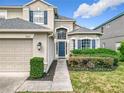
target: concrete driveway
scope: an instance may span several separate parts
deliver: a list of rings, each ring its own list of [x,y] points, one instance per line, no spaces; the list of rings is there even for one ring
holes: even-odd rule
[[[26,75],[9,73],[8,74],[6,73],[7,74],[3,73],[1,74],[0,72],[0,93],[15,93],[15,92],[24,82],[27,78],[27,76]]]

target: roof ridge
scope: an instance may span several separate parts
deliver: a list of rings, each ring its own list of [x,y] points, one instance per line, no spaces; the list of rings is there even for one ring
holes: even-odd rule
[[[49,5],[47,6],[52,6],[53,8],[57,8],[57,7],[43,0],[33,0],[29,2],[28,2],[22,6],[25,6],[37,1],[39,1],[44,2],[42,3]]]

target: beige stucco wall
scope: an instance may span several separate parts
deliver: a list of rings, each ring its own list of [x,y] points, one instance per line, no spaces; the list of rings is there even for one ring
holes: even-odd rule
[[[72,27],[74,27],[73,23],[75,22],[71,21],[55,21],[55,30],[58,28],[63,28],[63,27],[68,29],[68,32],[73,30],[74,28]]]
[[[48,24],[46,25],[42,25],[44,26],[52,29],[53,31],[54,27],[54,8],[43,3],[39,1],[35,2],[29,5],[25,6],[23,10],[23,13],[24,17],[23,15],[24,19],[29,19],[29,13],[28,15],[29,11],[28,13],[29,10],[36,11],[38,10],[43,11],[48,11]]]
[[[21,18],[22,20],[23,16],[22,9],[7,9],[7,17],[8,19],[15,18]]]
[[[36,33],[34,34],[33,43],[33,56],[36,57],[44,57],[45,71],[47,72],[48,71],[51,64],[55,58],[54,53],[55,52],[54,47],[55,49],[54,43],[54,39],[51,37],[49,37],[51,36],[46,33]],[[42,47],[40,51],[37,49],[37,45],[39,41],[40,42],[42,43]]]
[[[7,19],[16,18],[23,18],[23,14],[22,9],[18,8],[20,9],[16,8],[0,8],[0,10],[5,10],[7,13]]]
[[[55,58],[54,54],[55,50],[54,51],[55,48],[54,43],[54,39],[51,37],[49,37],[51,36],[46,33],[36,33],[34,34],[33,43],[33,56],[36,57],[44,57],[45,71],[47,72],[48,71],[51,64]],[[40,42],[42,43],[42,47],[40,51],[37,49],[37,45],[39,41]]]
[[[37,32],[34,36],[33,41],[33,56],[36,57],[44,57],[44,62],[46,65],[48,60],[47,59],[47,34],[43,33],[42,35],[42,33],[38,33],[37,35]],[[37,49],[37,45],[39,41],[40,42],[42,43],[42,47],[40,51]]]

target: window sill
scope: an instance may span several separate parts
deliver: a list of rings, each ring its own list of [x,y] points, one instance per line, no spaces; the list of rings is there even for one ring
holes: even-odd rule
[[[39,25],[46,25],[44,23],[40,23],[32,22]]]

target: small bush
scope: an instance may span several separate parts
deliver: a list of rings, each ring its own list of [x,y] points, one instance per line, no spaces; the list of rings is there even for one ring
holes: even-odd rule
[[[98,68],[107,68],[111,69],[115,66],[117,66],[118,60],[119,59],[108,57],[70,57],[68,63],[69,66],[75,68],[87,68],[91,69]]]
[[[43,64],[44,59],[39,57],[35,57],[31,59],[30,62],[30,78],[33,79],[41,78],[43,76],[44,70],[44,62]]]

